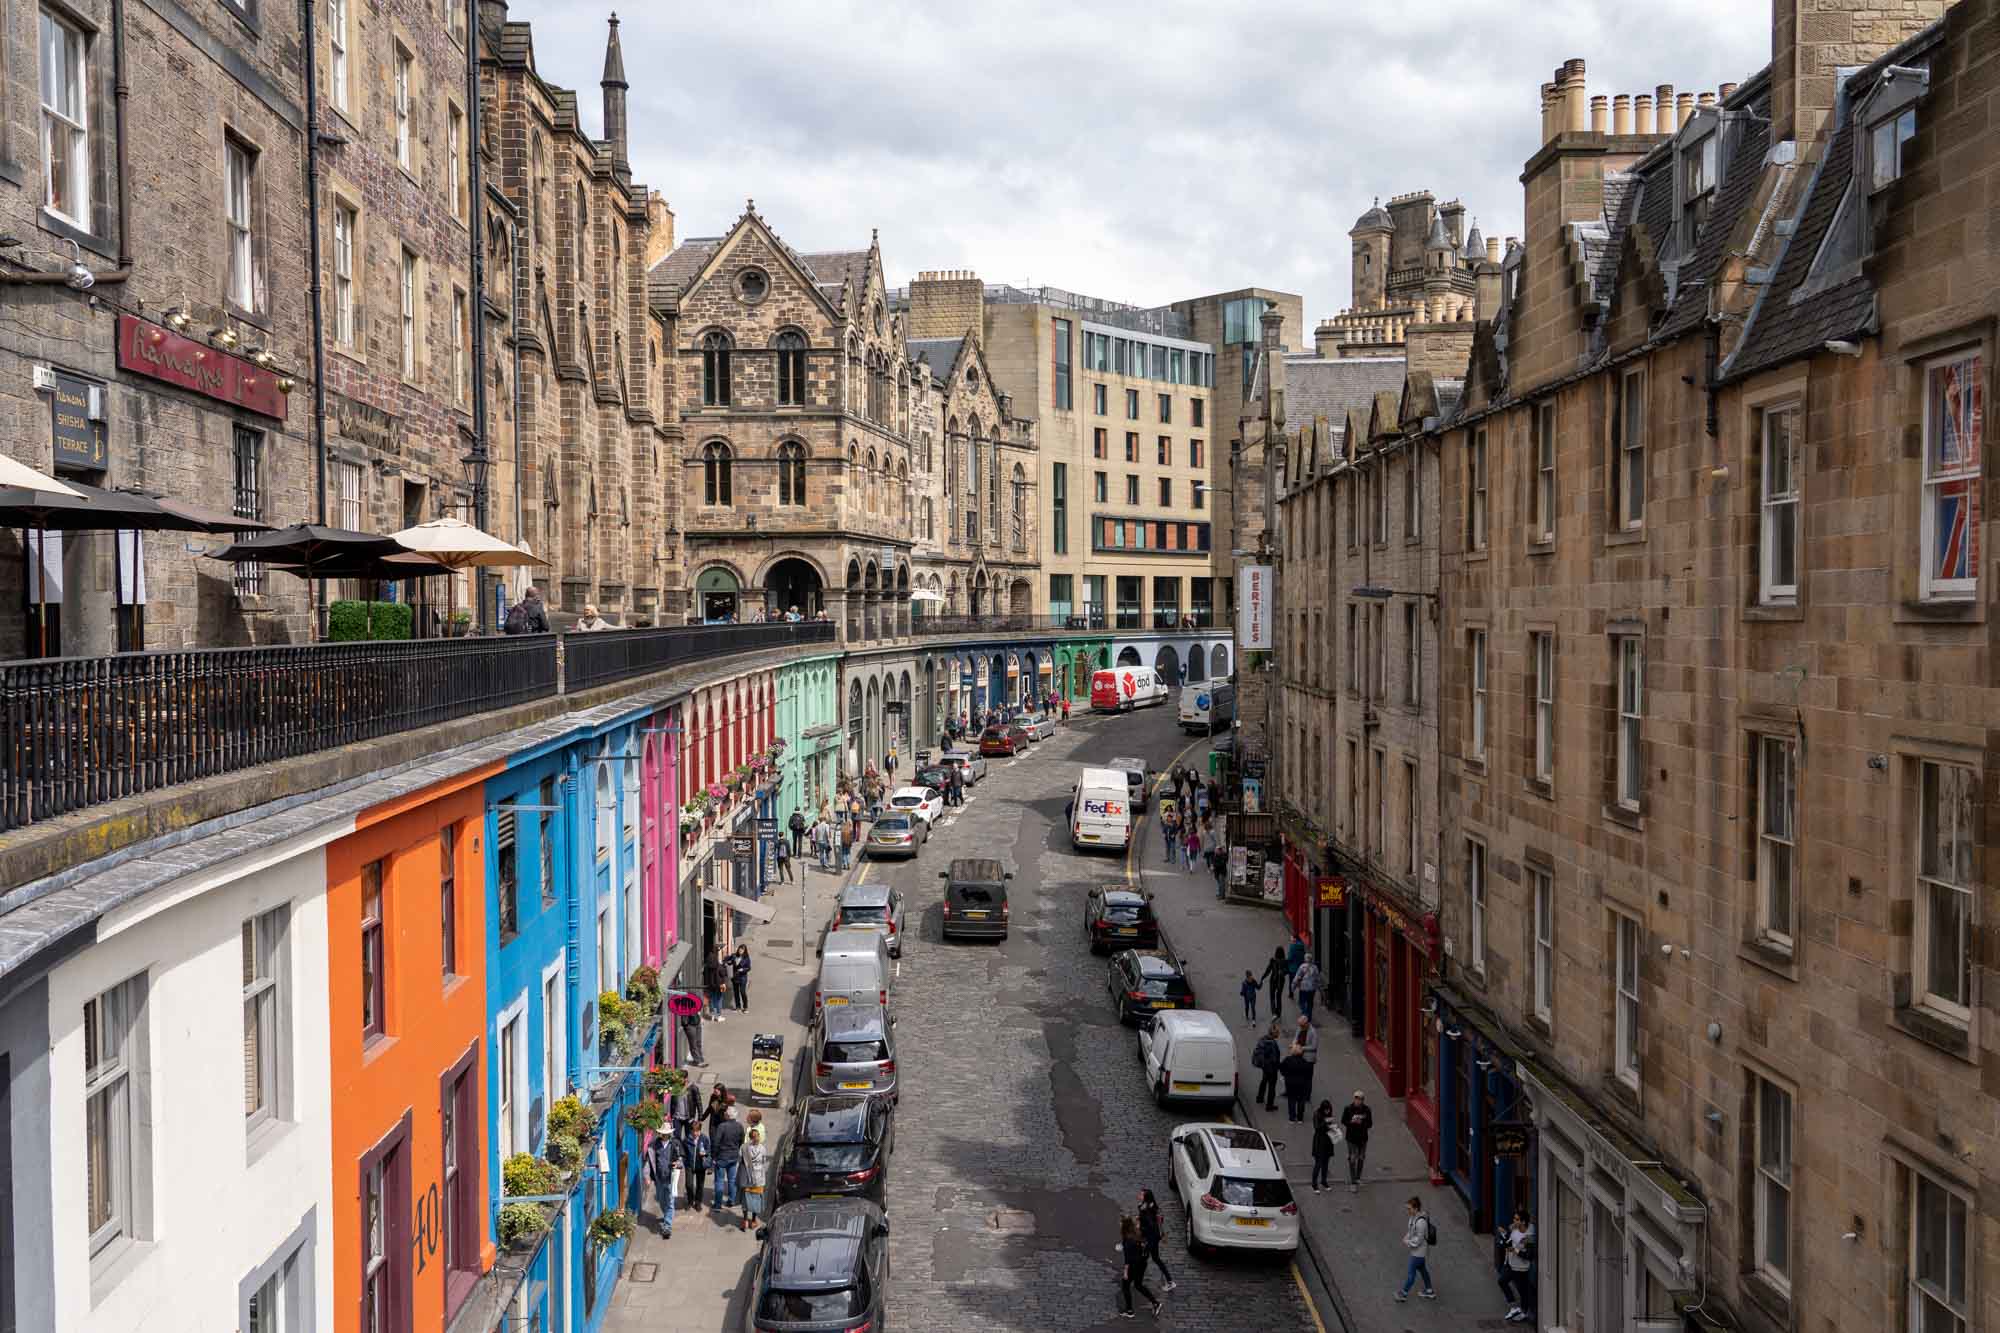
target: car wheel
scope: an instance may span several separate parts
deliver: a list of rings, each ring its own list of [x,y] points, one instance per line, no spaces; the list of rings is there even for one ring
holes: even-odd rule
[[[1156,1105],[1164,1109],[1168,1106],[1168,1082],[1163,1076],[1154,1088],[1154,1098]]]
[[[1196,1236],[1192,1210],[1187,1213],[1186,1230],[1186,1249],[1191,1258],[1199,1258],[1203,1252],[1203,1246]]]

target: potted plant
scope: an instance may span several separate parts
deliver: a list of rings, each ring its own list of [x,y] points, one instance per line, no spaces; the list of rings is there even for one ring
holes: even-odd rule
[[[571,1093],[555,1101],[548,1110],[548,1126],[550,1135],[564,1134],[570,1136],[579,1145],[590,1140],[596,1129],[596,1115],[576,1094]]]
[[[558,1194],[562,1192],[563,1182],[561,1171],[554,1165],[525,1152],[519,1152],[508,1158],[503,1165],[503,1188],[506,1195],[515,1197]]]
[[[634,969],[628,978],[625,996],[636,1006],[642,1018],[658,1008],[661,997],[661,990],[659,974],[656,968],[643,965]]]
[[[558,1132],[552,1129],[545,1142],[544,1151],[549,1162],[560,1171],[566,1174],[575,1172],[583,1160],[583,1150],[580,1138],[571,1132]]]
[[[635,1227],[632,1213],[623,1209],[613,1209],[600,1214],[591,1221],[588,1230],[588,1236],[592,1243],[599,1246],[609,1246],[629,1236]]]
[[[643,1080],[645,1094],[649,1097],[663,1099],[680,1095],[687,1087],[688,1075],[686,1070],[675,1066],[655,1066],[645,1073]]]
[[[627,1125],[643,1134],[657,1133],[665,1123],[667,1118],[665,1108],[661,1101],[647,1097],[626,1110],[624,1119]]]
[[[547,1228],[547,1218],[542,1208],[534,1203],[516,1202],[503,1205],[498,1213],[497,1224],[498,1238],[501,1245],[509,1249],[525,1248],[538,1238]]]

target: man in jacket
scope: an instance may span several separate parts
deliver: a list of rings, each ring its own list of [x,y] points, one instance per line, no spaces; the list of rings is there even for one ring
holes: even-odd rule
[[[1294,1043],[1301,1047],[1303,1053],[1308,1062],[1316,1065],[1319,1049],[1319,1040],[1316,1029],[1312,1026],[1307,1016],[1302,1014],[1298,1020],[1293,1039]]]
[[[746,1130],[737,1118],[735,1108],[731,1106],[716,1129],[713,1142],[714,1178],[712,1209],[726,1208],[739,1204],[742,1198],[738,1190],[738,1172]]]
[[[788,823],[788,827],[791,834],[791,850],[794,856],[801,854],[803,837],[808,824],[801,810],[793,810]]]
[[[547,633],[549,629],[545,608],[538,587],[530,585],[523,597],[522,601],[509,611],[503,626],[504,632],[509,635]]]
[[[1300,965],[1293,977],[1293,986],[1301,1017],[1309,1023],[1312,1016],[1315,995],[1320,984],[1320,970],[1309,955]]]
[[[681,1159],[681,1144],[678,1134],[669,1132],[655,1134],[647,1148],[647,1166],[660,1212],[660,1234],[663,1239],[670,1239],[676,1210],[674,1177]]]
[[[704,1067],[706,1062],[703,1056],[700,1022],[700,1011],[680,1015],[677,1020],[687,1064],[697,1067]]]
[[[1288,1122],[1303,1123],[1306,1118],[1306,1107],[1310,1097],[1314,1065],[1306,1059],[1302,1049],[1295,1043],[1279,1064],[1279,1072],[1283,1081],[1287,1104]]]
[[[1358,1193],[1358,1184],[1363,1172],[1368,1138],[1372,1128],[1373,1116],[1362,1091],[1357,1088],[1349,1105],[1342,1110],[1339,1121],[1347,1146],[1347,1166],[1351,1193]]]
[[[1421,1273],[1423,1281],[1423,1296],[1435,1300],[1436,1292],[1427,1261],[1428,1250],[1431,1243],[1431,1223],[1424,1211],[1421,1199],[1412,1195],[1407,1202],[1407,1219],[1403,1242],[1409,1254],[1405,1281],[1395,1294],[1397,1302],[1406,1301],[1409,1292]]]
[[[1267,1110],[1276,1110],[1276,1097],[1282,1053],[1278,1042],[1279,1026],[1274,1021],[1253,1049],[1252,1064],[1260,1073],[1260,1081],[1253,1101]]]
[[[775,860],[778,879],[789,883],[793,878],[791,867],[791,850],[784,839],[776,839],[774,845]]]

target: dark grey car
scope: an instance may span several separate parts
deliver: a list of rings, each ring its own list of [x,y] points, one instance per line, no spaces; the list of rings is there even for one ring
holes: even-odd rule
[[[897,1095],[898,1081],[892,1019],[886,1010],[876,1005],[851,1004],[824,1007],[815,1020],[810,1036],[813,1063],[812,1091],[821,1094],[852,1093],[881,1095],[893,1100]]]
[[[752,1277],[742,1329],[747,1333],[841,1333],[846,1330],[883,1330],[889,1267],[887,1216],[880,1207],[862,1199],[813,1199],[781,1205],[757,1235],[762,1243]]]

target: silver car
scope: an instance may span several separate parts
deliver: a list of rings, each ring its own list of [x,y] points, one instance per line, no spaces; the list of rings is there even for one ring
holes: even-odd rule
[[[885,1008],[868,1004],[824,1007],[815,1019],[811,1035],[813,1064],[812,1089],[817,1094],[880,1094],[895,1100],[898,1095],[897,1066],[893,1033],[894,1021]]]
[[[899,892],[883,884],[860,883],[847,886],[841,893],[835,915],[828,929],[853,930],[869,930],[884,933],[891,957],[901,957],[901,941],[906,921],[903,897]]]
[[[1027,719],[1022,723],[1028,731],[1032,741],[1040,741],[1054,738],[1059,727],[1055,715],[1046,715]]]
[[[871,860],[886,857],[914,858],[929,835],[929,824],[911,814],[898,811],[884,813],[872,822],[865,843],[865,849]]]
[[[939,758],[938,762],[948,766],[957,766],[960,770],[965,787],[971,787],[986,776],[987,768],[985,760],[975,752],[955,751]]]
[[[1113,757],[1105,767],[1123,771],[1126,775],[1130,797],[1136,811],[1144,811],[1147,807],[1152,785],[1151,776],[1146,761],[1138,757]]]

